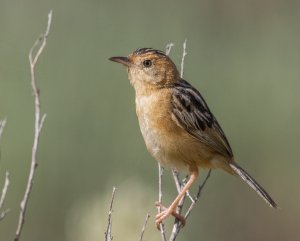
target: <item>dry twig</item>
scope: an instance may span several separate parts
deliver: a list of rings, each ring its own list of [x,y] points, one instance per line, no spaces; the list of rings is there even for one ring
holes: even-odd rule
[[[178,171],[174,170],[172,170],[173,178],[176,185],[177,190],[178,194],[179,194],[186,183],[186,181],[189,179],[187,178],[181,183],[179,176],[179,175]],[[176,240],[174,239],[173,238],[174,234],[179,232],[180,229],[182,225],[183,225],[179,219],[175,219],[172,230],[171,235],[169,239],[170,240]],[[180,215],[181,215],[184,204],[185,203],[186,195],[180,200],[180,201],[177,207],[176,212]]]
[[[2,120],[0,120],[0,140],[3,133],[4,128],[6,124],[6,118]],[[1,149],[0,151],[0,160],[1,158]]]
[[[187,219],[195,205],[199,199],[201,195],[203,189],[206,184],[206,183],[209,178],[211,174],[211,170],[210,168],[206,176],[206,177],[200,186],[199,186],[197,194],[193,200],[192,198],[192,202],[190,206],[185,215],[185,219]]]
[[[9,172],[6,172],[4,184],[2,189],[2,193],[0,199],[0,211],[3,208],[4,202],[7,194],[8,188],[10,182],[9,177]],[[4,120],[0,120],[0,140],[3,133],[4,128],[6,124],[6,119],[2,119]],[[0,221],[4,219],[6,215],[10,210],[11,209],[6,209],[0,213]]]
[[[183,44],[183,51],[181,63],[181,73],[180,71],[181,75],[180,73],[181,79],[183,76],[184,64],[185,56],[187,55],[186,48],[187,39],[186,39]]]
[[[144,225],[143,225],[141,234],[140,239],[140,241],[143,241],[143,238],[144,234],[148,221],[150,217],[149,213],[147,213]]]
[[[113,187],[112,195],[109,209],[108,219],[108,223],[105,233],[105,241],[111,241],[113,240],[112,231],[112,215],[113,209],[112,211],[113,205],[115,194],[116,189],[117,188]]]
[[[166,45],[166,55],[169,55],[173,46],[174,46],[174,43],[170,43]]]
[[[40,56],[44,49],[45,48],[51,25],[52,19],[52,11],[50,11],[48,15],[48,21],[46,30],[35,42],[30,50],[29,55],[30,68],[31,76],[31,86],[33,91],[35,108],[35,119],[34,134],[34,138],[32,150],[31,165],[28,179],[27,184],[23,198],[20,205],[20,211],[18,224],[16,232],[15,241],[18,241],[20,238],[22,230],[24,225],[27,206],[30,194],[33,186],[33,182],[36,168],[38,164],[36,159],[39,140],[40,134],[46,115],[41,116],[40,101],[40,95],[39,90],[36,84],[35,71],[35,67]]]
[[[1,210],[4,204],[4,203],[8,189],[9,183],[10,183],[9,176],[9,172],[6,172],[4,185],[2,189],[2,193],[0,199],[0,210]],[[4,219],[6,215],[10,210],[11,209],[7,209],[2,212],[1,211],[0,217],[0,221]]]
[[[5,126],[6,124],[6,118],[2,120],[0,120],[0,140]]]
[[[11,212],[10,211],[10,209],[7,209],[3,211],[0,215],[0,221],[1,221],[6,217],[7,213]]]
[[[164,170],[160,163],[158,161],[159,177],[159,198],[158,202],[161,203],[162,203],[162,178]],[[163,223],[160,223],[160,229],[161,237],[162,241],[166,241],[165,228]],[[158,212],[159,214],[162,210],[161,211],[161,206],[159,205],[157,206]]]

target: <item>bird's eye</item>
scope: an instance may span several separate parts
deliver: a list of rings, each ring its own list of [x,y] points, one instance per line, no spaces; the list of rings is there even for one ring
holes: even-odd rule
[[[148,59],[146,60],[144,60],[143,63],[144,67],[148,68],[152,66],[152,61]]]

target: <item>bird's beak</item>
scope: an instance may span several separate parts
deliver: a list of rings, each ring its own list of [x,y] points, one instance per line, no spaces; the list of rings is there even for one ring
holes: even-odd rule
[[[109,60],[119,63],[120,63],[127,67],[130,67],[131,63],[129,59],[126,57],[113,57],[109,58]]]

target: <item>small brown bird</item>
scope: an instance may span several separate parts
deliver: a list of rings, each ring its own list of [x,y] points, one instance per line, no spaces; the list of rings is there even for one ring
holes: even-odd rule
[[[245,171],[235,162],[232,150],[224,133],[216,119],[209,109],[205,101],[199,92],[185,80],[181,78],[179,73],[175,65],[172,61],[164,52],[150,48],[139,48],[127,57],[113,57],[109,60],[122,64],[127,68],[129,79],[135,90],[136,111],[138,118],[141,131],[148,150],[155,159],[165,166],[169,166],[178,170],[186,170],[190,173],[190,178],[181,192],[168,208],[164,208],[163,211],[156,216],[156,224],[158,225],[166,218],[170,215],[179,216],[174,213],[179,202],[197,178],[201,168],[220,168],[231,174],[237,174],[268,203],[272,207],[276,209],[277,205],[263,188]]]

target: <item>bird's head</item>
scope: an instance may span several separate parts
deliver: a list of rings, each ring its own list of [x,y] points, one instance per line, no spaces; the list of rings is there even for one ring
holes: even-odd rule
[[[159,88],[170,85],[179,80],[180,76],[175,64],[173,62],[164,52],[150,48],[140,48],[135,51],[126,57],[111,57],[110,60],[115,62],[120,63],[127,67],[129,80],[136,90],[140,88]]]

